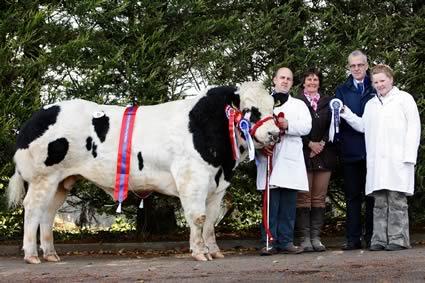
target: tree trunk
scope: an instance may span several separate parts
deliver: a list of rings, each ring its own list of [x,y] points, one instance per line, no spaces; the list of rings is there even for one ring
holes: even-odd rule
[[[153,235],[158,235],[171,234],[175,233],[177,227],[177,223],[175,215],[174,206],[170,205],[163,206],[159,207],[154,205],[155,201],[153,196],[144,199],[144,207],[137,210],[136,226],[136,230],[137,238],[140,239]]]

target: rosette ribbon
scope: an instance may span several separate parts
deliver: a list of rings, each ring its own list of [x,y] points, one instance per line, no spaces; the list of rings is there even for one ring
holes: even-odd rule
[[[117,159],[116,176],[116,180],[114,193],[114,197],[119,203],[116,213],[121,213],[121,208],[122,202],[126,199],[128,194],[129,178],[131,155],[132,136],[134,127],[134,123],[138,107],[139,106],[132,106],[125,109],[122,120],[120,136],[118,152]]]
[[[331,122],[329,130],[329,141],[333,142],[334,138],[335,135],[339,133],[340,116],[340,112],[343,106],[343,102],[339,99],[335,98],[330,101],[329,105],[331,110]]]
[[[250,134],[251,126],[251,124],[247,119],[243,118],[239,121],[239,128],[244,135],[245,140],[247,144],[249,156],[249,160],[251,161],[254,160],[255,156],[255,150],[252,138]]]
[[[225,112],[228,119],[228,128],[231,145],[232,149],[233,157],[234,160],[238,160],[240,155],[239,149],[237,145],[235,129],[235,124],[236,110],[230,106],[228,104],[225,109]]]

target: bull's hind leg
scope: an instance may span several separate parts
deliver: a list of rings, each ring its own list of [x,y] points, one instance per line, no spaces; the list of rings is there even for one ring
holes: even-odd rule
[[[173,173],[178,190],[180,201],[181,201],[185,216],[190,228],[190,248],[192,252],[192,257],[197,260],[202,261],[206,261],[210,258],[202,236],[202,231],[206,216],[206,200],[208,192],[208,186],[210,178],[207,174],[208,170],[203,170],[202,165],[195,163],[197,162],[190,163],[188,162],[183,165],[178,163],[178,168],[174,168]]]
[[[40,235],[41,247],[43,251],[43,258],[47,261],[52,262],[56,262],[60,261],[60,259],[56,252],[54,247],[53,228],[53,224],[54,220],[57,210],[61,207],[65,200],[69,192],[68,190],[64,188],[63,181],[59,185],[54,197],[50,203],[46,212],[42,216],[40,226]]]
[[[215,192],[211,195],[209,197],[207,201],[207,217],[203,229],[203,238],[209,251],[209,254],[214,258],[222,258],[225,256],[221,252],[216,242],[214,226],[218,218],[220,211],[220,205],[222,200],[225,193],[225,189],[220,190],[222,191]]]
[[[28,191],[23,203],[25,209],[24,232],[23,248],[25,255],[24,260],[28,263],[40,263],[37,250],[37,230],[43,214],[48,208],[48,204],[53,197],[57,188],[57,184],[46,179],[39,178],[36,182],[31,182],[29,185]]]

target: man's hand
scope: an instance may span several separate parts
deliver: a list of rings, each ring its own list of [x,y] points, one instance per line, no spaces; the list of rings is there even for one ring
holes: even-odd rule
[[[265,146],[263,149],[263,153],[267,156],[272,156],[273,154],[273,146]]]
[[[282,132],[284,132],[287,128],[288,130],[288,120],[286,118],[280,117],[278,119],[278,124],[281,131]]]

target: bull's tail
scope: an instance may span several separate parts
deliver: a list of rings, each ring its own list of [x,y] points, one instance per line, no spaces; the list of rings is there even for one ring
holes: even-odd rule
[[[14,174],[10,179],[8,187],[8,204],[10,208],[12,208],[20,205],[21,204],[25,194],[25,189],[24,180],[20,174],[19,173],[17,169],[16,169]]]

